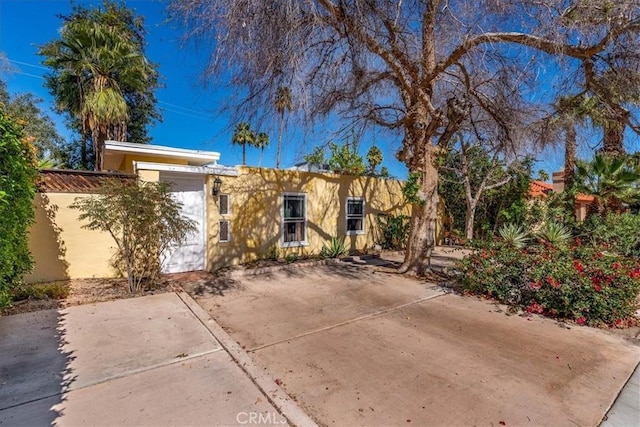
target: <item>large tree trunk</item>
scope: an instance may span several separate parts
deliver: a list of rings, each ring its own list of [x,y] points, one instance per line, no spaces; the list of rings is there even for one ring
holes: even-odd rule
[[[425,148],[424,164],[421,173],[421,190],[424,195],[424,204],[412,204],[412,213],[410,233],[405,253],[405,260],[398,270],[401,274],[408,272],[423,275],[430,267],[430,259],[435,243],[438,197],[437,187],[438,181],[438,173],[434,163],[434,156],[436,149],[430,144]],[[417,169],[412,172],[419,172]]]

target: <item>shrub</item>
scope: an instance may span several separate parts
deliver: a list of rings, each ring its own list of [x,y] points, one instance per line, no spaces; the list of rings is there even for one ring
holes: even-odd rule
[[[332,237],[328,244],[324,244],[319,255],[323,258],[337,258],[344,255],[348,253],[348,249],[345,243],[345,238]]]
[[[585,244],[595,247],[605,246],[623,255],[628,256],[640,257],[640,216],[628,214],[610,214],[604,217],[594,215],[590,216],[582,225],[579,231],[582,240]]]
[[[36,188],[35,184],[37,173],[33,149],[24,135],[20,126],[17,122],[6,115],[0,107],[0,306],[8,305],[11,301],[12,290],[19,284],[24,274],[30,271],[32,264],[32,260],[28,247],[28,229],[34,218],[33,203]]]
[[[580,324],[599,325],[603,324],[620,326],[633,317],[638,305],[638,296],[640,292],[640,264],[637,259],[598,250],[588,246],[582,246],[579,240],[573,245],[559,248],[548,244],[531,246],[518,250],[503,243],[493,244],[477,251],[461,261],[464,289],[469,292],[485,295],[530,313],[536,313],[574,320]]]
[[[181,205],[171,197],[168,185],[157,183],[141,183],[116,179],[104,180],[100,195],[76,200],[71,207],[81,211],[79,219],[88,221],[83,228],[108,232],[116,242],[118,250],[113,261],[114,266],[126,272],[130,291],[135,292],[141,290],[143,282],[152,287],[160,277],[163,255],[169,246],[181,244],[189,233],[195,230],[193,222],[183,217],[180,211]]]
[[[378,214],[376,218],[378,228],[380,235],[379,241],[377,243],[384,249],[400,250],[405,248],[410,226],[410,217],[405,215],[400,215]]]
[[[68,282],[51,282],[49,283],[40,283],[25,285],[21,285],[16,288],[14,292],[14,300],[18,301],[26,299],[65,299],[68,295],[70,290]]]

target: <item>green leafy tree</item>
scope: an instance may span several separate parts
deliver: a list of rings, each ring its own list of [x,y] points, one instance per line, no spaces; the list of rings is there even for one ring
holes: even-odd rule
[[[373,176],[376,175],[376,170],[377,166],[381,164],[383,160],[383,155],[381,150],[376,146],[372,146],[368,151],[366,156],[369,167],[368,173]]]
[[[79,140],[82,144],[91,139],[95,158],[94,167],[102,171],[104,144],[107,139],[126,141],[132,135],[138,142],[145,142],[145,125],[159,116],[155,110],[155,99],[153,92],[158,85],[157,67],[149,62],[144,55],[143,21],[124,6],[105,1],[103,9],[86,9],[76,6],[72,15],[63,18],[64,22],[59,38],[40,47],[39,54],[45,57],[44,64],[53,70],[46,78],[46,85],[55,99],[58,110],[68,113],[70,126],[80,134]],[[89,164],[84,147],[81,151],[83,167]]]
[[[256,138],[255,132],[251,130],[250,125],[246,122],[241,122],[236,126],[231,142],[236,145],[242,145],[242,165],[246,165],[246,145],[254,145]]]
[[[576,190],[583,193],[594,197],[594,201],[590,204],[588,215],[605,215],[611,212],[618,213],[622,211],[622,203],[632,203],[640,201],[640,170],[634,166],[627,156],[596,154],[592,162],[578,161],[575,179],[576,183]]]
[[[309,168],[314,167],[320,170],[324,168],[327,161],[325,158],[325,151],[324,147],[315,147],[312,153],[304,156],[304,161],[308,164]]]
[[[278,87],[275,100],[274,105],[279,117],[279,129],[277,147],[276,164],[276,168],[280,168],[281,151],[285,120],[285,111],[292,111],[293,107],[293,101],[290,88],[281,86]]]
[[[100,195],[76,199],[71,207],[80,211],[79,220],[87,222],[82,227],[91,230],[97,230],[109,233],[117,245],[118,251],[113,261],[115,267],[126,273],[130,292],[140,291],[145,284],[148,288],[156,284],[160,276],[163,255],[170,246],[180,244],[196,229],[192,221],[183,217],[181,213],[181,205],[172,198],[169,186],[161,183],[145,183],[127,180],[111,179],[104,181]]]
[[[476,214],[481,206],[488,201],[487,193],[496,190],[506,185],[517,176],[521,161],[514,161],[507,168],[502,155],[505,148],[497,143],[491,151],[486,145],[480,144],[461,135],[457,140],[455,146],[449,151],[440,167],[441,176],[440,181],[440,190],[445,198],[445,203],[454,219],[454,224],[459,225],[464,211],[464,235],[466,239],[473,239],[477,223]],[[483,219],[483,226],[487,227],[488,223]]]
[[[32,264],[32,260],[28,246],[28,229],[34,218],[33,201],[36,189],[35,183],[37,174],[35,163],[35,150],[24,134],[20,119],[11,118],[0,106],[0,264],[0,307],[11,303],[12,292],[19,284],[24,274],[30,271]]]
[[[343,145],[339,145],[335,143],[329,143],[329,147],[331,155],[328,161],[329,167],[333,172],[338,174],[359,176],[364,174],[365,170],[364,160],[358,153],[358,142],[354,134],[350,138],[348,137]]]
[[[59,150],[64,145],[64,140],[58,132],[52,119],[46,114],[42,110],[39,105],[43,100],[30,93],[17,94],[11,98],[6,88],[6,84],[0,80],[0,103],[8,115],[24,123],[23,131],[27,139],[33,144],[36,149],[36,155],[39,160],[50,159],[55,163],[59,156]]]

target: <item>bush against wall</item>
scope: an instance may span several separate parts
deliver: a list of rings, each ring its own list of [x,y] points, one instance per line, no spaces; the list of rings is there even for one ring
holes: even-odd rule
[[[377,242],[383,249],[401,250],[405,248],[410,226],[410,216],[402,215],[378,214],[376,220],[379,236]]]
[[[5,114],[0,107],[0,307],[11,303],[11,292],[20,282],[24,274],[30,271],[32,265],[32,261],[28,246],[28,227],[34,220],[33,200],[36,189],[35,183],[37,175],[34,150],[25,137],[20,124]]]
[[[87,198],[78,198],[71,207],[81,211],[79,219],[87,222],[83,228],[108,232],[116,243],[118,250],[113,260],[113,265],[127,275],[130,292],[140,291],[144,285],[150,287],[157,283],[161,273],[163,255],[170,246],[182,244],[189,233],[195,230],[195,224],[181,215],[181,205],[171,197],[169,185],[159,183],[144,183],[130,180],[108,179],[103,183],[100,195]]]
[[[546,243],[538,243],[519,249],[502,242],[494,242],[462,260],[463,286],[467,292],[484,295],[526,312],[573,320],[580,324],[622,326],[634,321],[634,314],[638,306],[638,296],[640,292],[640,264],[637,258],[624,256],[608,248],[585,245],[579,238],[571,244],[559,247]]]

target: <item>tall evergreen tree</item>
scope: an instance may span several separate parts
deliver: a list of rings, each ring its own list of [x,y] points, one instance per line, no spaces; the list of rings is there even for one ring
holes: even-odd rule
[[[103,8],[87,9],[77,5],[70,16],[65,16],[59,39],[41,46],[39,53],[45,58],[44,64],[52,68],[52,72],[46,76],[46,85],[54,97],[59,110],[68,114],[70,127],[78,132],[81,145],[91,140],[95,157],[94,168],[100,171],[103,167],[104,142],[108,139],[145,143],[149,141],[145,126],[160,117],[155,108],[154,90],[158,87],[157,66],[149,62],[144,55],[144,31],[141,18],[125,7],[105,0]],[[81,155],[82,168],[88,168],[90,162],[86,155]],[[84,154],[86,145],[79,150]]]

